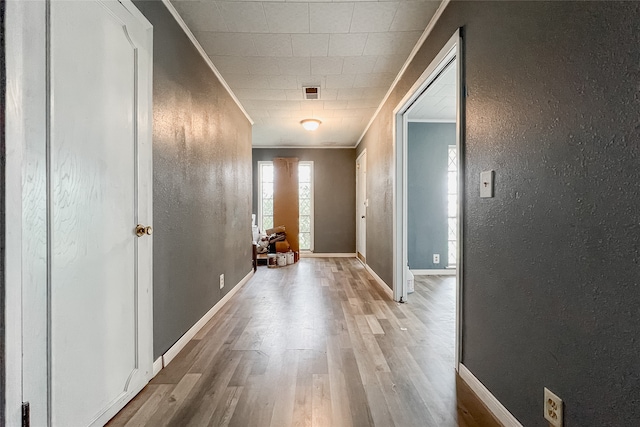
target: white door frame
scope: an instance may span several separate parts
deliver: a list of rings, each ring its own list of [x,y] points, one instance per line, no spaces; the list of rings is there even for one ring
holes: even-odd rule
[[[7,1],[5,14],[6,74],[7,80],[6,103],[12,107],[6,109],[6,178],[5,182],[6,208],[5,305],[5,381],[5,425],[22,425],[22,405],[25,389],[33,390],[31,397],[47,401],[48,390],[36,390],[34,384],[23,383],[23,305],[27,303],[47,307],[45,288],[48,280],[47,270],[46,213],[37,221],[25,221],[23,214],[41,215],[47,204],[46,188],[37,188],[32,179],[38,184],[47,183],[46,152],[49,122],[48,69],[48,17],[50,0],[34,1]],[[148,99],[142,100],[146,105],[146,111],[139,116],[138,127],[145,150],[151,150],[152,131],[152,49],[150,43],[148,52],[139,52],[139,58],[146,63]],[[149,340],[144,356],[152,366],[152,282],[146,291],[149,299],[149,312],[140,315],[147,317]],[[40,326],[34,330],[24,331],[24,335],[32,333],[47,348],[46,340],[48,312],[41,312]],[[147,23],[145,31],[151,42],[153,28],[130,0],[118,0],[130,13]],[[150,160],[148,166],[139,165],[140,186],[145,181],[149,187],[145,191],[151,191],[152,168]],[[38,190],[37,206],[23,206],[24,195]],[[152,213],[151,199],[148,207],[140,214],[150,221]],[[47,415],[47,408],[31,415],[40,418]],[[40,295],[37,301],[27,301],[25,295]],[[48,362],[44,363],[42,370],[46,376]],[[31,222],[37,222],[37,227],[32,227]]]
[[[413,104],[436,78],[439,74],[453,59],[457,60],[457,75],[456,96],[457,100],[456,115],[456,145],[458,152],[458,213],[457,256],[456,279],[457,284],[456,295],[456,322],[455,367],[457,371],[461,358],[461,345],[463,266],[463,243],[464,183],[463,119],[463,73],[462,40],[460,28],[453,35],[399,103],[394,110],[393,131],[394,175],[393,210],[393,296],[395,301],[407,300],[406,279],[406,267],[408,262],[407,247],[407,140],[408,121],[405,114]]]
[[[360,174],[359,170],[357,166],[361,163],[362,158],[365,157],[366,158],[367,151],[365,148],[356,159],[356,257],[358,258],[359,249],[360,231],[360,213],[359,215],[358,210],[360,187]],[[365,230],[364,241],[365,249],[365,253],[361,254],[365,257],[365,264],[366,262],[366,228]],[[366,179],[366,174],[365,177],[365,198],[364,202],[367,206],[366,195],[366,190],[367,186]],[[366,173],[366,161],[365,163],[365,175]],[[365,212],[365,216],[367,215]]]
[[[19,1],[7,1],[5,14],[6,56],[6,104],[13,107],[6,109],[6,177],[5,185],[6,205],[5,308],[5,356],[5,373],[6,377],[5,397],[5,424],[11,426],[22,425],[21,413],[22,393],[22,294],[23,287],[22,272],[23,224],[22,220],[23,172],[23,162],[27,142],[36,141],[44,147],[46,138],[46,3],[42,1],[25,2]]]

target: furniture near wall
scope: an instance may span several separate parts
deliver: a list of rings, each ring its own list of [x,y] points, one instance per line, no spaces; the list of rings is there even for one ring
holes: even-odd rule
[[[290,263],[297,262],[299,250],[299,205],[298,158],[273,158],[273,222],[274,228],[261,231],[268,235],[274,233],[286,234],[286,240],[270,243],[269,252],[289,252],[295,260]],[[252,252],[252,261],[255,272],[258,264],[264,263],[270,266],[269,254],[261,252],[254,241]],[[278,245],[284,246],[279,249]]]

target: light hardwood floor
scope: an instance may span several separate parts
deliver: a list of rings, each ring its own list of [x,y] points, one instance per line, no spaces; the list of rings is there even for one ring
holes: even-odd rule
[[[497,424],[460,380],[457,385],[453,358],[455,318],[455,278],[417,277],[415,292],[406,304],[395,303],[378,286],[357,260],[341,258],[301,259],[297,265],[276,269],[260,267],[257,273],[197,335],[171,363],[157,375],[145,389],[110,422],[108,426],[225,426],[254,427],[319,426],[323,427],[356,426],[402,427],[417,426],[492,426]]]

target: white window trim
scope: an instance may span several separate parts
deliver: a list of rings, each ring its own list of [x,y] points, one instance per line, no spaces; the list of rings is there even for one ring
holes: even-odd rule
[[[263,225],[263,211],[262,207],[263,203],[263,166],[269,164],[273,165],[273,161],[258,161],[258,201],[257,224],[259,229],[261,233],[265,232]]]
[[[314,207],[315,195],[314,162],[312,161],[300,161],[298,165],[304,164],[310,166],[310,185],[311,189],[310,194],[310,250],[302,250],[299,252],[308,253],[314,253],[314,220],[315,214]]]

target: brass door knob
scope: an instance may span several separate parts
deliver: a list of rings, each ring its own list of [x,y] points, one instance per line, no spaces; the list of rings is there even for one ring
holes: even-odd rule
[[[146,226],[146,227],[140,224],[138,224],[135,229],[135,232],[138,237],[141,237],[145,235],[151,235],[153,231],[152,227],[150,226]]]

